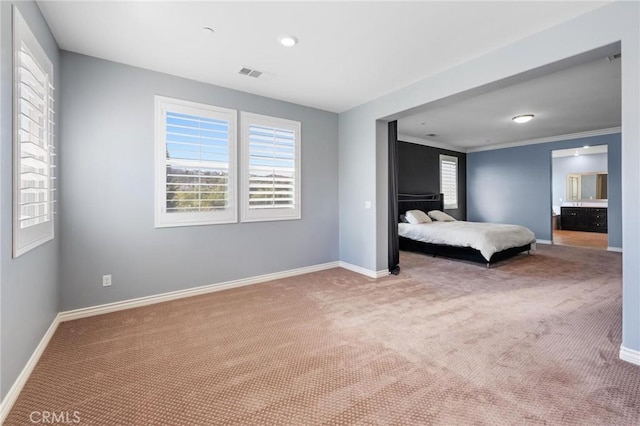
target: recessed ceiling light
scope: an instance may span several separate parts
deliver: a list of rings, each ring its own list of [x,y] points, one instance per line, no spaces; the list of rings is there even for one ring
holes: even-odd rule
[[[525,123],[531,121],[534,117],[534,115],[532,114],[527,114],[523,115],[519,115],[512,118],[513,121],[519,124]]]
[[[213,28],[209,27],[203,27],[202,29],[203,33],[207,35],[211,35],[215,33],[214,32]]]
[[[281,45],[285,47],[291,47],[295,46],[298,42],[298,40],[295,36],[287,35],[282,35],[278,37],[278,40]]]
[[[584,149],[588,149],[589,147],[589,145],[587,145],[583,146]]]

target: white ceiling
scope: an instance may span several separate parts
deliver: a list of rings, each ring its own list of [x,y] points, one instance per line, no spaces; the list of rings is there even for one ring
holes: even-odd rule
[[[39,5],[60,47],[67,50],[335,112],[341,112],[435,74],[601,6],[608,1],[496,2],[359,2],[147,2],[39,1]],[[239,76],[238,71],[243,65],[276,75],[269,81]],[[300,41],[296,47],[286,49],[276,43],[280,34],[294,34]],[[207,35],[201,30],[205,26],[213,28],[216,34]]]
[[[440,106],[436,104],[424,106],[420,113],[398,120],[398,131],[401,135],[422,139],[431,144],[466,150],[521,141],[530,141],[560,135],[567,135],[604,129],[621,127],[621,58],[610,62],[604,54],[598,59],[587,63],[459,101],[450,105]],[[535,114],[534,119],[527,123],[517,124],[512,121],[512,117],[529,113]],[[425,136],[432,133],[439,136]]]

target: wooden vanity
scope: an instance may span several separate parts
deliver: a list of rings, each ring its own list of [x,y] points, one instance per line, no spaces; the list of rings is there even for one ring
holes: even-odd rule
[[[561,229],[566,230],[607,233],[607,207],[561,207]]]

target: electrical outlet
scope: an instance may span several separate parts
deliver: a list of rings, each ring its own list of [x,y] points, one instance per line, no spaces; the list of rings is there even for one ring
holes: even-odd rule
[[[103,275],[102,280],[103,285],[104,287],[111,286],[112,284],[112,277],[109,273],[109,275]]]

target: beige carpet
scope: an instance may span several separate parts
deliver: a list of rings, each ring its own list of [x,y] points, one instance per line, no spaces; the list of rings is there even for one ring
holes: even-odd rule
[[[372,280],[340,268],[61,324],[6,421],[6,425],[30,424],[29,415],[35,411],[67,412],[85,425],[343,424],[527,424],[623,425],[640,424],[640,368],[619,360],[621,303],[621,255],[616,253],[559,246],[542,246],[533,254],[520,256],[492,267],[402,252],[402,275]]]

